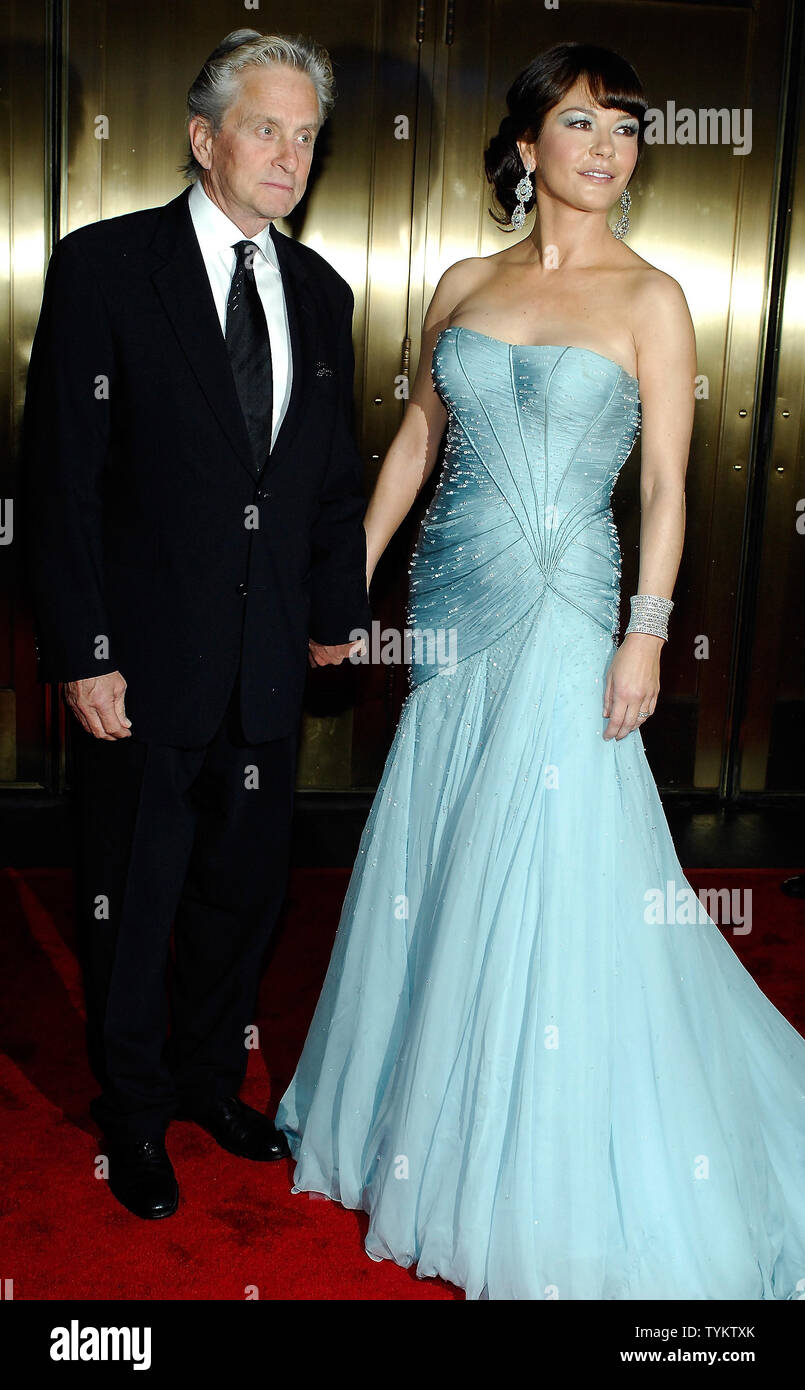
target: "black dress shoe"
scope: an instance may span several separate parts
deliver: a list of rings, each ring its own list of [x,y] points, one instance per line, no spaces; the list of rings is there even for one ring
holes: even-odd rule
[[[109,1163],[109,1186],[116,1199],[132,1213],[144,1219],[158,1219],[172,1215],[177,1210],[179,1195],[178,1186],[173,1168],[162,1138],[118,1141],[106,1144]]]
[[[227,1097],[210,1103],[202,1109],[195,1107],[182,1107],[177,1111],[176,1118],[192,1120],[212,1135],[220,1146],[231,1153],[257,1161],[273,1161],[291,1156],[286,1137],[267,1116],[257,1111],[235,1097]]]

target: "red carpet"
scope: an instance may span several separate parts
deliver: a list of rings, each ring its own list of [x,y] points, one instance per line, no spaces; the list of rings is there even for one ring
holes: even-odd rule
[[[74,953],[70,874],[63,870],[0,872],[0,987],[2,1026],[0,1073],[2,1103],[0,1279],[11,1279],[16,1300],[79,1299],[272,1300],[360,1300],[463,1299],[463,1292],[439,1280],[423,1280],[389,1262],[375,1264],[362,1249],[368,1216],[304,1194],[290,1194],[292,1163],[254,1164],[226,1154],[203,1132],[189,1123],[173,1123],[167,1141],[180,1184],[181,1202],[178,1214],[162,1222],[144,1223],[123,1210],[93,1172],[101,1139],[86,1107],[96,1088],[84,1055],[82,987]],[[261,1048],[251,1053],[242,1099],[271,1114],[293,1071],[323,976],[348,879],[346,870],[297,870],[292,876],[283,920],[261,989],[258,1016]],[[763,990],[800,1031],[805,1033],[805,903],[780,894],[779,881],[799,870],[689,872],[693,887],[752,889],[753,926],[749,936],[725,935]]]

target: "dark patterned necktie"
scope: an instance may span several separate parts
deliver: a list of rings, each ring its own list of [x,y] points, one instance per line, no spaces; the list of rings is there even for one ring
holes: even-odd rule
[[[270,342],[265,314],[256,283],[253,267],[253,259],[259,248],[250,240],[242,240],[234,245],[236,261],[227,303],[225,338],[234,376],[238,396],[244,415],[258,473],[262,469],[271,448],[273,397],[273,380]]]

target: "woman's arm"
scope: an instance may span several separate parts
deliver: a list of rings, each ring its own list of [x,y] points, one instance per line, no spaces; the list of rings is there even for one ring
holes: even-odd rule
[[[433,352],[438,335],[449,323],[453,308],[465,291],[467,261],[460,261],[446,271],[439,281],[425,316],[418,367],[401,424],[384,458],[364,519],[367,541],[367,585],[371,580],[376,566],[392,537],[407,515],[434,467],[447,421],[447,412],[433,384],[431,373]]]
[[[655,271],[641,297],[636,318],[640,325],[636,340],[642,416],[640,495],[641,503],[640,554],[638,593],[671,598],[682,554],[685,526],[685,479],[693,424],[696,365],[695,333],[684,294],[675,279]],[[644,722],[637,717],[642,710],[653,714],[659,691],[659,664],[663,638],[630,632],[616,652],[608,671],[603,713],[609,721],[603,738],[623,738]]]
[[[386,454],[363,518],[367,551],[366,584],[368,589],[378,561],[433,470],[447,419],[447,412],[433,384],[431,370],[435,342],[441,330],[448,325],[452,308],[459,300],[465,280],[462,270],[467,261],[457,263],[442,275],[425,316],[418,368],[402,421]],[[309,665],[340,664],[350,647],[323,647],[311,640],[309,644]]]

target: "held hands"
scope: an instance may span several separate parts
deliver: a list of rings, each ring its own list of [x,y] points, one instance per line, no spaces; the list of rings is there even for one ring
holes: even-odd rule
[[[350,643],[335,645],[320,644],[311,638],[309,642],[309,652],[308,657],[309,665],[313,668],[330,664],[340,664],[354,652],[363,649],[364,643],[362,638]],[[367,569],[367,596],[371,579],[371,574]]]
[[[638,716],[643,712],[650,716],[654,711],[660,687],[659,673],[660,653],[663,639],[643,633],[630,633],[625,638],[613,657],[607,673],[603,712],[603,717],[609,721],[603,734],[604,740],[621,739],[646,722]]]
[[[103,675],[85,678],[65,683],[63,689],[65,702],[86,731],[97,738],[107,741],[130,737],[131,722],[125,714],[124,697],[127,684],[119,670]]]
[[[359,639],[351,643],[336,645],[325,645],[317,643],[313,639],[309,639],[309,665],[313,668],[330,664],[339,664],[354,652],[363,649],[363,639]]]

